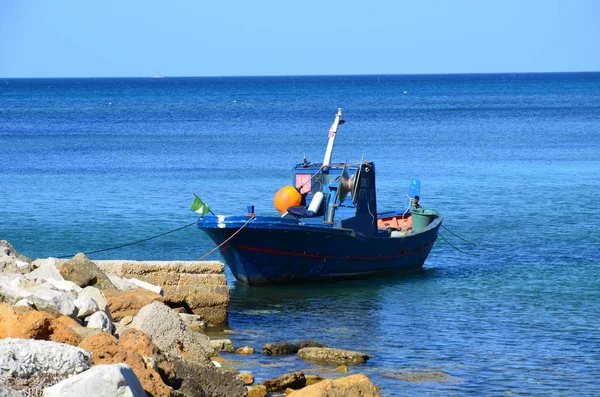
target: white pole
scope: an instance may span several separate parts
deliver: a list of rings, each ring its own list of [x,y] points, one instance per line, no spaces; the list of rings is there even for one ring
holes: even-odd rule
[[[329,139],[324,159],[323,166],[327,166],[330,165],[333,147],[337,131],[342,115],[342,110],[340,107],[337,114],[331,127],[329,131]]]

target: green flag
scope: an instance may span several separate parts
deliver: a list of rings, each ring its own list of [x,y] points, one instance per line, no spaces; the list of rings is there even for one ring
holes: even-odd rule
[[[210,212],[210,208],[194,193],[195,198],[191,206],[190,210],[191,210],[202,215],[203,216],[209,213]]]

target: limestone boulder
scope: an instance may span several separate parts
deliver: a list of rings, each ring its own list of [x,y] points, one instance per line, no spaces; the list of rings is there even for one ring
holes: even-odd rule
[[[140,310],[129,327],[141,330],[149,336],[158,347],[162,351],[175,357],[191,361],[201,365],[210,365],[210,355],[212,351],[209,339],[207,336],[189,330],[183,321],[176,312],[164,304],[159,302],[153,302]]]
[[[89,297],[95,301],[99,309],[104,312],[112,319],[111,313],[109,308],[108,301],[104,293],[99,289],[95,287],[89,286],[82,289],[82,291],[78,295],[77,299],[79,299],[83,296]]]
[[[34,305],[32,301],[28,299],[24,298],[26,299],[22,299],[16,302],[13,306],[17,306],[29,308],[34,308]]]
[[[300,389],[306,386],[306,379],[304,373],[300,371],[296,371],[298,372],[289,373],[276,378],[270,379],[262,383],[266,387],[269,392],[273,392],[284,391],[289,388],[296,390],[296,389]]]
[[[94,286],[102,290],[111,289],[117,289],[106,275],[95,263],[90,260],[82,253],[78,253],[75,257],[59,265],[59,271],[65,280],[72,281],[82,288],[89,286]]]
[[[187,397],[201,397],[205,396],[216,397],[243,397],[247,395],[247,390],[242,380],[234,373],[222,370],[211,365],[207,366],[200,365],[187,361],[179,359],[174,360],[177,378],[175,390]]]
[[[107,272],[107,276],[119,291],[127,291],[135,289],[140,288],[139,286],[129,281],[124,278],[114,274],[108,274]]]
[[[112,334],[114,331],[114,327],[109,317],[102,311],[98,311],[84,319],[84,324],[85,322],[86,327],[91,328],[99,329],[104,332]]]
[[[136,278],[130,278],[126,280],[135,285],[139,288],[143,288],[156,293],[162,296],[164,296],[164,291],[162,287],[157,285],[152,284],[138,279]]]
[[[48,278],[45,282],[52,286],[55,290],[62,291],[67,293],[75,299],[82,290],[78,285],[71,281],[65,280],[57,280],[53,278]]]
[[[43,397],[79,397],[84,396],[107,397],[131,396],[132,397],[145,397],[147,395],[132,369],[126,364],[113,364],[109,365],[98,365],[80,374],[73,376],[62,381],[53,386],[44,389]]]
[[[21,275],[8,274],[0,276],[0,303],[14,304],[18,301],[24,299],[29,299],[32,293],[23,288],[22,282],[26,279]]]
[[[80,343],[80,347],[92,353],[92,363],[95,365],[125,363],[132,369],[141,383],[144,389],[149,395],[156,396],[170,396],[171,390],[164,382],[159,374],[152,366],[148,366],[143,356],[130,345],[121,344],[115,337],[107,333],[101,333],[85,339]],[[145,347],[145,349],[156,349],[155,345],[154,347]]]
[[[189,261],[114,261],[95,261],[107,274],[114,274],[127,279],[136,279],[164,288],[165,303],[172,307],[183,307],[189,309],[195,314],[202,315],[205,321],[214,324],[219,324],[226,321],[230,296],[226,278],[223,272],[225,267],[222,263],[214,261],[193,262]]]
[[[32,293],[27,299],[31,300],[37,310],[45,311],[51,314],[60,314],[75,317],[77,313],[77,309],[75,305],[73,297],[69,293],[57,290],[50,283],[44,283],[28,289]]]
[[[228,285],[200,285],[194,286],[188,286],[173,290],[165,289],[165,302],[174,307],[179,306],[189,307],[192,313],[200,315],[208,322],[212,324],[220,324],[227,321],[227,314],[230,298],[230,293]]]
[[[21,260],[27,262],[31,262],[31,259],[17,252],[9,242],[5,240],[0,240],[0,258],[10,257]]]
[[[100,310],[95,300],[88,296],[83,294],[73,301],[73,302],[77,309],[76,317],[80,319],[87,317]]]
[[[0,377],[13,376],[24,377],[28,377],[36,373],[51,373],[61,375],[65,375],[76,374],[86,370],[91,366],[91,354],[83,349],[65,344],[48,341],[27,339],[19,339],[7,338],[5,339],[0,339]]]
[[[331,348],[324,348],[310,347],[301,349],[298,352],[298,356],[304,360],[338,364],[364,364],[370,357],[366,354],[354,351]]]
[[[55,262],[51,261],[46,261],[40,262],[34,261],[34,264],[38,263],[38,267],[34,270],[24,275],[26,278],[32,280],[45,280],[52,279],[58,281],[64,281],[64,279],[56,267]]]
[[[33,260],[32,264],[35,269],[39,268],[45,265],[49,264],[53,266],[54,266],[57,270],[60,265],[66,261],[66,260],[58,258],[50,257],[46,258],[40,258]],[[58,278],[54,277],[54,278],[58,280]]]
[[[368,377],[359,374],[333,380],[327,379],[313,385],[308,386],[300,390],[295,391],[287,396],[294,397],[376,397],[380,397],[378,387],[373,384]]]
[[[127,316],[135,316],[141,308],[155,301],[161,302],[165,299],[161,295],[146,289],[138,288],[137,289],[125,291],[111,290],[105,290],[104,294],[107,300],[109,309],[113,320],[118,321]]]
[[[25,256],[18,253],[12,246],[12,245],[5,240],[0,240],[0,273],[26,273],[32,270],[31,259]]]
[[[274,355],[272,356],[283,355],[294,354],[298,352],[298,348],[293,344],[286,340],[281,340],[279,341],[265,344],[262,349],[262,354],[265,355]]]

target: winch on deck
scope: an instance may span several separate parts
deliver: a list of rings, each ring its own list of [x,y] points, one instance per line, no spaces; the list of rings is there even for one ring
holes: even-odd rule
[[[288,207],[286,217],[302,218],[304,223],[325,223],[334,224],[339,227],[352,229],[359,233],[372,236],[377,234],[377,210],[375,176],[375,168],[373,162],[363,162],[356,164],[339,164],[324,166],[317,164],[304,162],[295,166],[293,173],[293,179],[294,185],[302,195],[301,205]]]

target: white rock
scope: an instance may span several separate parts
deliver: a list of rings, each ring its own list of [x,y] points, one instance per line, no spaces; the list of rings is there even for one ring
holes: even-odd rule
[[[46,280],[50,278],[57,280],[64,281],[64,279],[58,270],[53,263],[49,262],[42,262],[39,267],[35,270],[25,275],[26,278],[31,280],[42,279]],[[36,263],[36,261],[33,262]]]
[[[31,308],[35,305],[28,299],[22,299],[18,301],[12,306],[27,307]]]
[[[87,296],[93,299],[97,304],[100,310],[104,311],[112,321],[112,318],[110,314],[110,310],[108,306],[108,302],[105,296],[101,290],[93,286],[89,286],[84,288],[78,295],[79,298],[83,295]]]
[[[106,397],[146,397],[146,394],[139,380],[130,367],[126,364],[111,364],[109,365],[97,365],[90,369],[84,372],[66,379],[50,387],[44,389],[43,394],[44,397],[79,397],[83,396]]]
[[[106,275],[109,279],[115,286],[119,291],[126,291],[135,289],[139,288],[139,286],[119,276],[112,274]]]
[[[124,280],[131,282],[139,287],[149,290],[158,294],[162,296],[164,296],[164,291],[162,287],[161,286],[157,286],[147,282],[134,278],[129,278]]]
[[[19,280],[24,280],[25,278],[26,277],[22,274],[14,273],[0,273],[0,279],[4,279],[8,281],[11,281],[16,279]],[[17,284],[19,283],[17,282],[16,282]]]
[[[71,296],[64,292],[53,289],[51,285],[47,284],[42,284],[31,291],[33,299],[32,299],[37,307],[41,304],[35,298],[45,302],[52,306],[60,313],[72,317],[74,317],[77,311],[75,305]]]
[[[0,277],[0,300],[9,304],[12,304],[24,298],[27,298],[31,296],[31,293],[20,286],[21,280],[25,280],[23,276],[14,276],[4,276]]]
[[[88,328],[95,328],[100,329],[105,332],[112,334],[113,332],[113,325],[110,318],[102,311],[98,311],[93,314],[85,319],[85,323]]]
[[[66,261],[65,259],[62,259],[51,257],[48,258],[36,259],[32,262],[32,264],[34,268],[38,268],[46,264],[50,264],[56,267],[57,267]]]
[[[58,280],[51,278],[47,278],[46,282],[52,285],[55,289],[69,293],[75,297],[83,290],[78,285],[71,281],[65,280]]]
[[[76,317],[82,319],[91,315],[99,310],[98,306],[94,299],[86,295],[82,295],[73,301],[77,309],[77,313]]]
[[[9,338],[5,339],[0,339],[0,377],[15,374],[20,377],[28,377],[33,374],[38,372],[65,375],[75,374],[87,370],[91,365],[91,353],[80,348],[65,344],[48,341],[24,339],[16,339]]]
[[[32,266],[31,265],[29,262],[27,262],[19,260],[15,260],[14,263],[19,269],[25,269]]]

